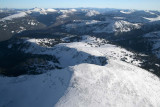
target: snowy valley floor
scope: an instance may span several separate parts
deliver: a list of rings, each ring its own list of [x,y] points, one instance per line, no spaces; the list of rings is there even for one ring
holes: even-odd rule
[[[27,53],[38,54],[53,55],[57,57],[60,63],[58,64],[64,69],[58,69],[50,70],[45,73],[38,75],[24,75],[16,77],[0,77],[0,107],[65,107],[160,107],[160,79],[156,76],[147,71],[140,68],[141,61],[134,59],[134,53],[128,51],[122,48],[109,44],[105,41],[100,39],[88,36],[84,36],[82,40],[78,42],[64,43],[59,44],[53,47],[45,47],[39,46],[40,40],[30,39],[25,42],[30,44],[28,48],[22,50]],[[65,37],[64,41],[68,40]],[[122,58],[125,62],[121,60]]]

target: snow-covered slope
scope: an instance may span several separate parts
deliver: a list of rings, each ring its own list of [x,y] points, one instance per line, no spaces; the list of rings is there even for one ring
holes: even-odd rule
[[[160,86],[159,79],[146,71],[138,68],[134,66],[118,61],[116,61],[110,60],[108,65],[103,67],[101,66],[87,64],[83,64],[72,67],[73,71],[74,71],[71,78],[69,87],[68,88],[65,94],[59,101],[56,105],[56,107],[73,107],[77,106],[90,107],[99,107],[97,106],[104,107],[151,107],[149,106],[157,107],[160,105],[160,101],[156,100],[160,98]]]
[[[96,33],[115,33],[124,32],[128,32],[135,29],[140,29],[142,25],[143,24],[137,23],[132,23],[122,20],[108,20],[104,21],[92,20],[74,20],[73,23],[65,25],[65,28],[67,31],[78,30],[77,32],[91,32],[89,31]]]
[[[160,98],[160,79],[151,74],[146,71],[132,65],[119,61],[109,60],[107,66],[101,66],[90,64],[82,64],[66,68],[66,69],[50,71],[49,73],[33,76],[28,76],[30,75],[16,77],[10,78],[12,77],[0,77],[0,85],[1,83],[0,92],[1,98],[0,102],[0,106],[11,107],[22,107],[20,106],[27,107],[51,107],[55,105],[57,107],[73,107],[77,106],[90,107],[95,107],[99,106],[104,107],[120,107],[118,106],[127,107],[134,107],[136,106],[141,107],[145,106],[146,107],[159,107],[160,103],[158,99]]]
[[[97,33],[104,32],[110,33],[119,32],[128,32],[134,29],[138,29],[141,28],[141,24],[139,23],[132,23],[122,20],[118,20],[120,21],[114,21],[112,22],[107,26],[103,28],[98,29],[95,31],[93,31]]]
[[[59,107],[75,107],[79,106],[88,107],[98,107],[96,106],[105,107],[143,107],[159,107],[160,103],[158,99],[160,98],[160,82],[159,78],[145,70],[139,68],[141,62],[134,58],[134,54],[122,48],[109,44],[106,40],[88,36],[79,37],[79,43],[77,40],[78,38],[70,37],[63,38],[62,41],[67,43],[63,43],[50,47],[43,45],[44,46],[39,45],[44,41],[49,44],[56,40],[42,39],[29,39],[24,42],[28,46],[20,50],[28,53],[35,54],[54,55],[59,61],[62,69],[50,69],[45,73],[38,75],[25,75],[17,77],[4,77],[0,76],[0,95],[1,97],[0,102],[0,106],[3,107],[52,107],[52,106]]]
[[[0,20],[1,21],[11,20],[17,18],[19,18],[27,16],[26,12],[21,12],[16,14],[15,14],[5,17],[1,19]]]

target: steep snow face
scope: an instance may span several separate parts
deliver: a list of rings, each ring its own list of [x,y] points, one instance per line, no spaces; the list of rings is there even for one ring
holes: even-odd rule
[[[160,16],[158,16],[154,18],[149,18],[145,17],[143,18],[149,20],[151,22],[160,21]]]
[[[152,32],[145,35],[143,36],[148,39],[148,40],[152,45],[152,51],[159,59],[160,57],[160,31],[156,31],[158,32]]]
[[[27,16],[26,12],[21,12],[16,14],[15,14],[5,17],[1,19],[0,20],[1,21],[11,20],[14,19],[23,17]]]

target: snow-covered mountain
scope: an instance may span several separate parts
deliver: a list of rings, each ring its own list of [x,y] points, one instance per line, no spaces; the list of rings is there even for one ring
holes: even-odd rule
[[[34,8],[32,9],[1,9],[0,12],[0,107],[78,107],[143,107],[159,107],[160,105],[160,53],[160,19],[159,21],[160,11],[119,9],[95,8],[59,8],[55,9],[51,8],[47,9],[43,8]]]
[[[63,25],[63,29],[65,26],[66,31],[70,32],[74,31],[75,32],[86,32],[101,33],[113,33],[128,32],[135,29],[140,29],[142,25],[143,24],[137,23],[132,23],[122,20],[115,21],[117,20],[106,21],[90,20],[74,20],[74,21],[70,23],[72,24],[68,24],[64,26]]]
[[[134,53],[128,51],[124,49],[114,45],[109,44],[106,40],[88,36],[83,36],[77,41],[76,37],[74,40],[76,42],[72,42],[73,37],[67,37],[60,40],[64,42],[50,47],[42,45],[40,44],[44,41],[47,41],[44,43],[51,43],[55,40],[31,39],[25,39],[24,44],[29,44],[24,48],[19,49],[25,53],[38,54],[51,55],[55,56],[58,60],[60,69],[55,69],[51,68],[45,73],[38,75],[26,75],[15,77],[0,77],[0,81],[1,85],[0,90],[0,94],[3,99],[0,100],[0,106],[12,107],[14,106],[33,107],[37,106],[42,107],[48,107],[53,106],[60,107],[64,106],[68,107],[83,106],[87,107],[100,106],[116,107],[123,106],[128,106],[132,107],[139,106],[144,106],[148,107],[152,105],[154,107],[158,107],[160,104],[156,99],[160,98],[160,82],[159,78],[145,70],[138,67],[142,62],[136,59]],[[50,61],[50,66],[55,66],[54,61]],[[14,44],[10,44],[10,48],[14,48]]]

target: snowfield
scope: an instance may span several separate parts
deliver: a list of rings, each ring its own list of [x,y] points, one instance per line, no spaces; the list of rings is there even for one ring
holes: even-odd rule
[[[67,37],[62,39],[63,43],[58,44],[53,47],[41,46],[39,44],[44,41],[49,43],[55,40],[39,39],[29,39],[24,42],[28,44],[28,47],[22,50],[27,53],[38,54],[53,55],[59,59],[60,65],[63,69],[58,69],[48,70],[48,72],[38,75],[24,75],[16,77],[0,77],[0,97],[1,95],[0,103],[0,107],[160,107],[160,79],[156,76],[138,67],[142,63],[138,60],[134,59],[134,53],[128,51],[115,45],[108,44],[108,41],[94,37],[88,36],[83,36],[78,42],[77,40],[71,41],[71,37]]]

